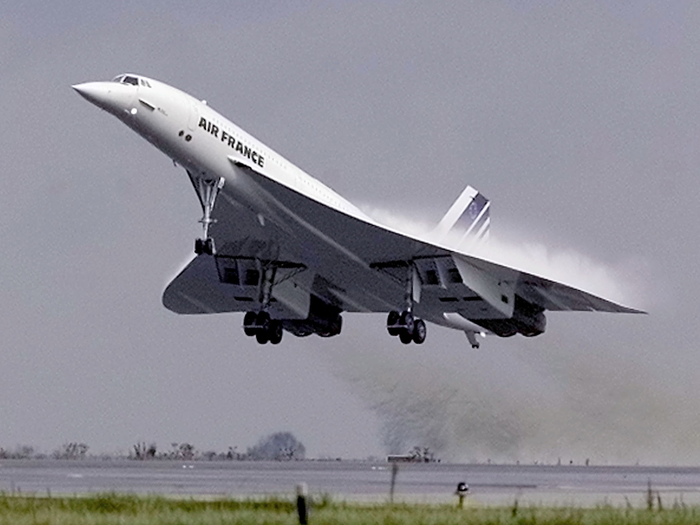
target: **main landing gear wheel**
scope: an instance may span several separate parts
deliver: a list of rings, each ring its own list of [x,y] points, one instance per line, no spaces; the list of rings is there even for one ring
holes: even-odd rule
[[[256,312],[249,311],[245,314],[244,321],[244,331],[245,335],[251,337],[255,335],[255,327],[257,316]]]
[[[400,323],[403,327],[404,332],[412,336],[414,328],[414,319],[413,314],[409,311],[404,311],[400,317]]]
[[[276,345],[280,343],[282,339],[283,334],[283,330],[281,321],[277,320],[273,320],[270,324],[269,329],[269,342],[274,345]]]
[[[427,328],[425,322],[421,319],[416,319],[414,323],[414,327],[412,335],[412,339],[414,343],[419,344],[423,344],[426,338],[427,334]]]
[[[282,321],[271,319],[269,313],[264,311],[258,313],[250,311],[245,314],[244,321],[244,333],[248,336],[252,337],[254,336],[259,344],[265,344],[269,342],[276,345],[281,342],[283,335],[283,330]]]
[[[262,345],[266,344],[269,340],[269,335],[267,331],[263,331],[261,330],[255,334],[255,337],[258,343]]]
[[[399,338],[402,343],[406,345],[411,343],[412,339],[412,334],[407,332],[408,331],[403,331],[399,334]]]
[[[398,336],[401,331],[401,327],[399,322],[400,318],[400,313],[396,311],[392,311],[388,313],[387,324],[387,330],[390,336]]]
[[[421,319],[414,318],[413,314],[409,311],[404,311],[400,313],[396,311],[392,311],[388,314],[387,321],[387,331],[392,336],[398,336],[403,344],[409,344],[413,342],[417,344],[423,344],[427,335],[427,328],[425,322]]]

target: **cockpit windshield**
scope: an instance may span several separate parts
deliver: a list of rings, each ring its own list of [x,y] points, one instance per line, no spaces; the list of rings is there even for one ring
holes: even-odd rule
[[[111,80],[114,82],[133,85],[137,86],[139,85],[147,87],[151,87],[150,83],[146,80],[132,75],[120,75]]]

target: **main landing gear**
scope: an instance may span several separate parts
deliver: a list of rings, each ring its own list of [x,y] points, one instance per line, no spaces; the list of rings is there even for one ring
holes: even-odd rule
[[[413,342],[417,344],[424,344],[427,334],[427,328],[425,322],[421,319],[415,318],[412,312],[414,303],[420,301],[420,282],[415,265],[410,262],[407,266],[405,296],[406,308],[403,312],[393,311],[389,312],[387,320],[387,331],[392,336],[398,336],[403,344],[409,344]]]
[[[276,268],[272,266],[270,267],[262,268],[259,295],[260,310],[258,312],[250,311],[245,314],[243,328],[246,335],[250,337],[254,336],[260,345],[269,343],[276,345],[281,342],[283,335],[283,328],[282,321],[271,318],[267,310],[271,301],[272,291],[276,273]]]
[[[209,226],[217,221],[211,217],[211,215],[219,192],[224,185],[225,180],[222,176],[217,179],[210,179],[203,177],[194,177],[188,170],[188,174],[200,201],[203,211],[203,215],[199,222],[203,225],[203,237],[195,240],[195,245],[194,250],[197,255],[204,254],[213,255],[215,252],[214,240],[209,236]]]
[[[409,344],[413,342],[417,344],[423,344],[427,335],[427,328],[425,323],[422,319],[414,318],[413,314],[409,311],[404,311],[400,313],[397,311],[390,311],[387,320],[387,330],[390,336],[398,336],[403,344]]]
[[[282,341],[283,332],[282,321],[271,319],[269,313],[265,311],[257,312],[250,311],[245,314],[244,321],[244,333],[248,336],[252,337],[254,336],[259,344],[265,344],[269,342],[274,345],[278,344]]]

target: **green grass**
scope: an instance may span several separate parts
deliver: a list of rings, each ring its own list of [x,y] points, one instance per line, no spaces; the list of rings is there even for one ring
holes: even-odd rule
[[[162,497],[108,494],[89,495],[81,497],[31,497],[0,494],[0,525],[103,525],[128,525],[293,524],[298,523],[295,506],[291,500],[276,499],[254,500],[221,499],[217,500],[171,499]],[[467,507],[458,510],[455,506],[439,505],[333,503],[327,498],[316,502],[312,509],[309,520],[310,525],[351,524],[389,525],[410,524],[472,524],[476,525],[517,524],[523,525],[548,524],[586,525],[625,524],[700,524],[700,507],[677,507],[661,510],[634,509],[605,506],[595,508],[537,507]]]

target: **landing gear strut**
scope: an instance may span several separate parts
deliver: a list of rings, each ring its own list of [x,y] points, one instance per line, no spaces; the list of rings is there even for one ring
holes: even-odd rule
[[[427,328],[425,322],[421,319],[414,317],[413,312],[414,302],[419,301],[420,289],[420,282],[414,265],[409,262],[406,283],[406,287],[405,300],[407,305],[406,309],[400,313],[396,311],[389,312],[387,320],[387,331],[392,336],[398,336],[403,344],[409,344],[413,342],[417,344],[423,344],[427,335]]]
[[[219,192],[224,185],[225,180],[222,176],[217,179],[210,179],[203,177],[194,177],[188,170],[188,174],[200,201],[203,211],[203,215],[199,222],[203,225],[203,237],[195,240],[195,253],[213,255],[215,252],[214,240],[209,236],[209,226],[217,221],[211,217],[211,215]]]
[[[273,267],[262,268],[259,292],[260,311],[256,312],[250,311],[245,314],[243,328],[246,335],[252,337],[254,336],[259,344],[264,344],[269,343],[276,345],[281,342],[283,335],[283,326],[280,320],[272,319],[267,310],[271,300],[272,288],[274,281],[277,268]]]

